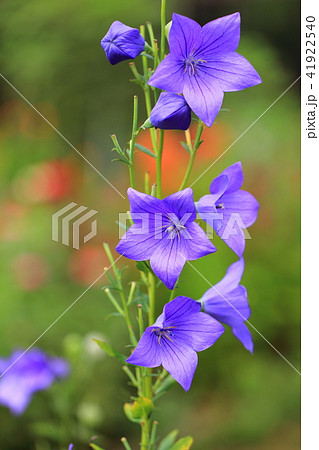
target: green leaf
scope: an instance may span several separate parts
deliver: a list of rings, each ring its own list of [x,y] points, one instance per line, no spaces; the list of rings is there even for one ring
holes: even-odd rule
[[[154,60],[154,57],[151,55],[147,53],[143,52],[142,54],[141,52],[141,56],[144,56],[152,60]],[[151,47],[150,48],[151,50]]]
[[[174,443],[176,438],[178,434],[178,430],[173,430],[165,437],[163,439],[160,443],[158,449],[159,450],[169,450]]]
[[[169,374],[160,385],[158,389],[156,390],[154,399],[157,399],[166,392],[175,384],[175,381]]]
[[[191,447],[193,443],[193,438],[189,436],[182,438],[175,443],[170,449],[171,450],[189,450]]]
[[[185,141],[182,141],[180,142],[183,148],[189,153],[191,153],[188,145]]]
[[[126,356],[116,350],[109,344],[105,342],[101,341],[97,339],[93,339],[94,342],[106,353],[110,356],[113,357],[123,364],[126,364]]]
[[[116,312],[113,312],[109,314],[104,317],[104,321],[106,321],[113,317],[123,317],[120,313]]]
[[[146,262],[144,261],[138,261],[136,264],[136,268],[140,271],[147,273],[149,272],[149,268]]]
[[[137,143],[135,143],[135,147],[146,154],[154,158],[155,158],[155,156],[154,152],[142,145]]]
[[[112,160],[112,162],[114,161],[118,161],[124,163],[128,165],[131,165],[130,161],[126,160],[127,159],[116,158]]]

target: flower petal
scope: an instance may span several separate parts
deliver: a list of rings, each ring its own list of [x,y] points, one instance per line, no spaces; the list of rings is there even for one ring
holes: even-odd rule
[[[202,298],[204,305],[205,312],[209,313],[219,321],[228,325],[231,326],[239,321],[247,321],[251,313],[247,298],[247,292],[244,286],[239,286],[232,291],[228,292],[225,294],[215,286],[207,291]]]
[[[159,97],[158,101],[151,112],[150,117],[151,124],[156,127],[162,129],[171,129],[186,130],[189,128],[191,121],[191,110],[185,100],[183,96],[172,93],[166,92],[162,92]]]
[[[136,57],[144,50],[145,42],[138,29],[132,28],[118,21],[114,21],[107,33],[101,41],[101,45],[108,59],[112,65],[116,64],[122,61]]]
[[[136,224],[133,224],[122,237],[120,241],[116,247],[116,251],[121,254],[130,259],[137,261],[144,261],[150,259],[154,251],[157,247],[160,241],[155,234],[155,232],[143,232],[143,228]]]
[[[217,80],[219,85],[224,92],[230,92],[242,90],[262,83],[262,80],[255,69],[245,57],[235,52],[226,54],[221,58],[210,60],[206,65],[202,66],[206,73],[213,77]]]
[[[173,340],[177,346],[183,343],[187,345],[197,352],[205,350],[213,345],[224,332],[224,327],[219,322],[209,315],[202,312],[190,315],[186,318],[175,321],[176,325],[176,329],[173,330],[174,335]]]
[[[188,236],[185,236],[181,243],[181,250],[184,257],[188,260],[195,260],[208,254],[216,252],[215,246],[211,243],[203,229],[197,224],[197,223],[193,222],[187,225]]]
[[[228,275],[226,274],[225,278],[217,285],[216,285],[207,291],[202,298],[205,311],[217,320],[230,326],[234,335],[242,342],[246,349],[252,352],[253,348],[252,338],[250,333],[246,326],[243,322],[249,319],[251,313],[247,298],[247,291],[243,286],[239,286],[224,295],[222,283]],[[233,285],[237,282],[235,279],[240,274],[234,272],[242,270],[238,266],[233,270],[234,276]],[[226,289],[233,283],[231,281],[229,285]],[[230,268],[235,265],[233,264]]]
[[[161,342],[161,351],[160,349],[162,364],[163,366],[178,383],[183,387],[185,391],[188,391],[191,385],[194,374],[197,366],[198,358],[196,352],[189,347],[181,345],[176,345],[172,342],[166,339],[162,339]]]
[[[240,258],[239,260],[229,266],[223,279],[215,285],[215,292],[218,291],[224,295],[233,291],[238,287],[244,272],[245,265],[244,258]],[[209,291],[207,291],[203,298],[204,298]],[[213,293],[213,287],[212,290]]]
[[[165,209],[163,207],[162,201],[153,196],[142,193],[130,187],[127,192],[130,203],[130,211],[132,215],[136,213],[146,213],[155,214],[156,212],[161,213],[165,212]]]
[[[160,89],[179,94],[183,93],[184,79],[185,77],[183,61],[179,59],[174,55],[170,52],[159,65],[152,76],[148,82],[149,85]]]
[[[163,203],[169,212],[174,213],[177,217],[177,218],[181,219],[183,225],[187,226],[189,222],[195,221],[196,216],[196,209],[193,197],[193,191],[190,187],[183,190],[170,195],[163,200]]]
[[[172,24],[169,35],[169,44],[171,53],[182,59],[186,58],[196,49],[200,46],[201,38],[201,27],[198,23],[191,19],[187,17],[174,13],[172,17]]]
[[[238,213],[240,216],[240,220],[237,224],[243,228],[247,228],[253,224],[256,220],[258,215],[259,204],[253,195],[246,191],[242,190],[239,190],[230,194],[224,194],[219,201],[223,204],[224,220],[228,220],[229,216],[233,213]]]
[[[164,306],[163,326],[173,326],[176,322],[176,320],[183,320],[191,314],[195,314],[200,312],[201,308],[200,303],[190,298],[183,296],[178,296]]]
[[[242,223],[239,214],[233,212],[233,216],[229,216],[229,220],[225,219],[223,226],[219,230],[215,229],[216,232],[229,248],[233,250],[236,255],[241,258],[244,252],[245,248],[245,236],[242,230],[243,228],[239,226]]]
[[[161,358],[157,335],[152,331],[155,327],[148,327],[143,334],[134,351],[126,361],[128,363],[145,367],[157,367],[161,365]]]
[[[210,186],[210,192],[213,194],[220,194],[220,196],[225,193],[229,194],[233,192],[238,190],[242,186],[244,179],[241,162],[238,162],[226,168],[217,178],[215,178],[212,182]],[[227,181],[225,178],[226,175]]]
[[[216,209],[215,205],[219,198],[219,193],[214,195],[206,195],[200,198],[197,204],[197,209],[201,219],[211,226],[214,230],[218,230],[222,228],[223,223],[222,221],[223,217],[222,210]]]
[[[198,53],[205,60],[209,58],[211,54],[229,52],[233,52],[238,48],[240,37],[240,15],[238,12],[233,14],[222,17],[212,21],[203,26],[202,31],[202,42],[200,47]]]
[[[32,395],[32,391],[28,390],[28,388],[26,384],[21,377],[13,376],[8,377],[4,377],[1,381],[0,388],[0,404],[8,407],[12,413],[16,415],[20,415],[24,412],[31,400]]]
[[[184,86],[183,93],[187,102],[196,115],[209,127],[212,125],[221,107],[223,100],[223,92],[218,85],[214,85],[211,81],[210,77],[206,76],[203,72],[201,72],[192,76],[187,76]]]
[[[170,239],[172,238],[167,237],[158,242],[158,245],[150,259],[150,263],[153,270],[158,277],[169,289],[173,289],[178,278],[183,268],[186,261],[185,257],[181,254],[181,239],[177,238]]]
[[[243,345],[246,349],[252,353],[253,353],[253,349],[254,347],[251,333],[245,324],[241,322],[239,322],[231,328],[234,335]]]

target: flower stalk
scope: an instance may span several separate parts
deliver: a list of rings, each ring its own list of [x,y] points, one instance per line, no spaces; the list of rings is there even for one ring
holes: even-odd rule
[[[239,228],[246,228],[256,220],[258,204],[252,195],[240,189],[243,179],[240,162],[231,166],[212,182],[209,194],[198,200],[196,209],[193,191],[187,188],[197,152],[201,144],[204,125],[211,126],[221,107],[224,93],[243,89],[261,82],[259,75],[246,59],[236,52],[239,40],[240,14],[236,13],[214,21],[202,27],[193,20],[174,13],[169,36],[169,52],[166,57],[166,0],[161,0],[160,21],[160,41],[156,39],[150,21],[136,29],[115,21],[102,41],[102,46],[111,64],[140,56],[141,66],[129,63],[135,81],[143,90],[147,118],[138,127],[139,99],[134,95],[132,130],[128,148],[122,149],[114,134],[112,140],[120,161],[128,165],[130,180],[128,195],[130,203],[130,226],[116,248],[117,252],[134,261],[140,274],[140,281],[132,282],[127,296],[122,283],[122,272],[117,268],[108,244],[103,245],[113,269],[114,278],[107,272],[111,285],[104,290],[118,314],[124,318],[129,334],[132,351],[128,358],[106,343],[100,343],[107,353],[122,362],[124,371],[137,394],[123,407],[127,417],[141,427],[140,450],[155,450],[158,422],[152,419],[154,402],[177,381],[186,391],[190,388],[197,363],[197,353],[211,347],[225,331],[221,322],[231,327],[233,333],[249,352],[253,350],[251,335],[244,322],[249,318],[250,311],[245,288],[239,284],[244,267],[243,258],[244,242],[233,237],[226,243],[241,259],[229,267],[225,277],[211,290],[207,291],[199,302],[184,296],[176,296],[177,283],[185,263],[214,253],[216,249],[202,228],[196,222],[197,209],[204,221],[216,227],[216,234],[221,235],[225,222],[221,219],[212,223],[212,216],[226,208],[226,216],[245,205],[245,222]],[[179,191],[162,199],[162,162],[165,130],[184,130],[189,160]],[[144,193],[135,190],[134,153],[138,149],[156,160],[156,185],[147,171],[144,177]],[[157,318],[156,291],[158,279],[171,291],[162,313]],[[152,150],[136,142],[137,135],[145,128],[149,128]],[[189,449],[193,440],[189,437],[172,443],[171,447]],[[198,122],[195,138],[192,139],[190,125],[194,112]],[[137,303],[137,309],[135,334],[129,310]],[[143,214],[148,216],[148,230],[141,233]],[[232,302],[242,311],[240,319],[235,313]],[[126,450],[132,450],[125,437],[121,440]],[[149,43],[144,40],[147,28]],[[222,292],[223,302],[218,294],[218,290]],[[130,366],[135,365],[135,375]],[[156,221],[161,216],[161,225]],[[225,307],[225,295],[228,303]],[[161,366],[163,370],[154,369]]]

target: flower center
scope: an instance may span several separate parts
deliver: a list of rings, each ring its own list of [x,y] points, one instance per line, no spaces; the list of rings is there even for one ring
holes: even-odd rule
[[[161,339],[167,339],[172,342],[173,342],[172,336],[173,338],[174,334],[171,330],[172,329],[177,327],[173,326],[169,326],[171,327],[159,328],[155,328],[150,331],[153,333],[155,333],[158,338],[158,344],[161,345]]]
[[[188,71],[189,76],[193,76],[198,75],[197,68],[198,65],[201,64],[206,63],[206,61],[202,59],[196,59],[193,54],[193,51],[184,61],[184,73],[186,73]]]
[[[180,234],[183,229],[187,229],[186,228],[177,217],[173,218],[168,216],[170,222],[169,223],[166,227],[165,231],[170,234],[170,238],[175,238],[176,236],[180,237]]]

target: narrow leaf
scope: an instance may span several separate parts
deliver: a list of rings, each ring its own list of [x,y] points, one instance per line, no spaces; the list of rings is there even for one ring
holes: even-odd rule
[[[97,339],[93,339],[94,342],[106,353],[110,356],[113,357],[123,364],[126,364],[126,356],[122,354],[116,350],[109,344],[105,342],[101,341]]]
[[[159,445],[158,450],[168,450],[171,448],[175,441],[178,434],[178,430],[173,430],[163,439]]]
[[[181,141],[180,143],[185,150],[189,153],[191,153],[188,145],[185,141]]]
[[[149,149],[146,147],[140,144],[136,143],[135,144],[135,148],[136,146],[139,150],[152,157],[155,158],[155,156],[154,152]]]
[[[182,438],[175,443],[170,449],[171,450],[189,450],[191,447],[193,442],[193,438],[189,436]]]
[[[124,163],[128,165],[131,165],[130,161],[129,161],[125,159],[125,160],[120,158],[116,158],[112,160],[112,162],[114,161],[118,161]]]

